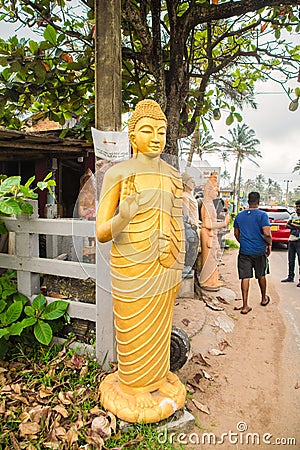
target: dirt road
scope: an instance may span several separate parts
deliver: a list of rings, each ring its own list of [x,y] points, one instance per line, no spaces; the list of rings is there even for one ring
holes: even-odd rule
[[[252,279],[250,287],[250,304],[253,309],[248,315],[244,316],[233,310],[234,306],[242,303],[237,301],[224,306],[228,316],[234,319],[235,326],[233,332],[229,333],[227,339],[229,345],[224,350],[224,355],[213,356],[208,353],[204,355],[210,366],[204,367],[190,360],[180,372],[181,376],[185,381],[193,379],[203,368],[213,379],[201,378],[198,382],[200,389],[196,388],[193,394],[189,395],[188,406],[196,419],[196,425],[192,434],[181,437],[181,443],[188,449],[249,449],[269,449],[273,447],[280,449],[300,449],[300,350],[297,344],[297,337],[289,316],[286,312],[286,299],[278,278],[280,272],[283,278],[286,274],[286,266],[282,268],[286,255],[278,257],[275,253],[271,257],[271,271],[274,264],[273,275],[268,276],[268,287],[272,302],[265,308],[260,306],[260,296],[256,281]],[[223,256],[224,265],[220,266],[220,273],[226,284],[240,299],[240,288],[236,268],[237,250],[229,249]],[[288,289],[294,289],[294,303],[298,297],[300,307],[300,290],[295,284]],[[210,414],[200,411],[199,406],[203,410],[203,405],[209,408]]]

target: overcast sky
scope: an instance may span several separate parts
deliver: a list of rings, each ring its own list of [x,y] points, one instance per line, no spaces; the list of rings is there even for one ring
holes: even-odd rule
[[[267,178],[271,178],[279,182],[285,190],[286,186],[285,180],[293,180],[289,185],[291,187],[296,187],[300,185],[300,175],[291,172],[300,158],[300,108],[294,112],[289,111],[290,100],[277,83],[266,82],[268,83],[260,83],[256,90],[258,94],[256,100],[258,104],[258,108],[254,110],[250,108],[245,109],[242,113],[244,121],[249,127],[255,131],[255,137],[260,140],[260,145],[256,147],[262,153],[262,158],[258,158],[259,168],[250,162],[244,161],[242,167],[242,179],[255,178],[258,174],[262,174]],[[214,122],[214,127],[216,132],[215,139],[218,140],[220,135],[228,136],[228,128],[221,119],[218,123]],[[216,164],[218,159],[208,156],[207,161],[212,161]],[[233,161],[227,167],[233,169],[234,165]],[[298,85],[300,88],[300,83],[294,83],[294,88]],[[230,128],[237,127],[237,121]]]
[[[260,145],[256,148],[261,151],[262,158],[256,160],[260,165],[259,169],[253,164],[246,161],[243,162],[242,171],[242,179],[255,178],[258,174],[262,174],[267,178],[271,178],[280,183],[285,192],[286,184],[285,180],[293,180],[289,185],[290,189],[300,186],[300,175],[291,172],[300,158],[300,107],[295,112],[291,112],[288,108],[290,101],[279,85],[275,83],[268,82],[259,84],[256,90],[257,94],[256,101],[258,104],[258,110],[253,110],[247,107],[242,113],[244,121],[249,127],[255,131],[256,136],[260,141]],[[215,133],[214,138],[218,142],[220,135],[228,136],[228,128],[225,124],[226,115],[224,113],[222,119],[214,122]],[[1,37],[4,39],[12,35],[15,26],[1,22]],[[28,29],[20,28],[17,32],[18,37],[37,38]],[[221,160],[214,156],[209,155],[205,157],[212,166],[221,166]],[[233,175],[234,167],[234,160],[227,164],[227,168]],[[300,87],[300,84],[295,81],[289,86],[293,88]],[[236,127],[238,123],[235,121],[231,128]]]

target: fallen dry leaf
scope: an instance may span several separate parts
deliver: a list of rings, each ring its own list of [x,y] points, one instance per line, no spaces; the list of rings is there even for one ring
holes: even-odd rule
[[[89,430],[89,434],[90,435],[86,436],[86,442],[93,445],[93,448],[97,448],[95,449],[100,450],[104,447],[104,441],[98,433],[94,432],[91,430]]]
[[[101,409],[97,406],[96,406],[89,411],[89,412],[94,415],[98,415],[102,413],[100,412],[103,412],[103,410],[99,410]]]
[[[203,369],[202,370],[203,375],[206,379],[210,380],[214,380],[214,378],[207,372]]]
[[[197,382],[193,380],[189,380],[188,383],[192,388],[200,390],[200,392],[204,392],[204,389],[197,383],[195,383]]]
[[[40,432],[41,431],[41,427],[39,424],[31,422],[27,422],[25,423],[21,423],[19,426],[20,433],[20,437],[23,437],[29,435],[34,435]]]
[[[6,409],[5,404],[5,399],[3,399],[1,404],[0,407],[0,414],[4,414]]]
[[[195,393],[196,391],[196,389],[192,384],[188,382],[186,385],[187,390],[192,393]]]
[[[65,364],[66,366],[71,368],[72,369],[81,369],[85,364],[86,366],[86,357],[82,355],[76,354],[72,356],[73,357],[69,360],[65,361]]]
[[[13,391],[17,394],[21,394],[21,388],[20,384],[12,384],[11,387]]]
[[[59,392],[58,397],[62,404],[63,403],[65,405],[69,405],[73,403],[74,401],[74,399],[71,391],[67,391],[69,392]]]
[[[197,353],[199,354],[194,354],[191,359],[192,359],[192,361],[196,363],[201,365],[210,366],[210,365],[205,359],[202,355],[201,353]]]
[[[41,421],[45,421],[45,420],[49,413],[51,413],[51,409],[49,405],[45,407],[41,405],[39,405],[29,410],[28,412],[30,416],[31,421],[38,423]]]
[[[197,408],[198,409],[203,412],[207,414],[210,414],[210,411],[207,405],[205,405],[194,399],[192,399],[192,401]]]
[[[53,430],[55,437],[60,438],[58,439],[64,440],[66,439],[66,435],[67,433],[65,429],[61,426],[54,428]]]
[[[67,299],[70,297],[65,296],[65,295],[53,292],[50,292],[48,295],[49,297],[63,299]]]
[[[14,450],[21,450],[21,448],[18,443],[18,441],[14,433],[11,431],[10,433],[9,431],[9,436]]]
[[[225,354],[225,353],[220,350],[213,348],[214,349],[210,349],[209,352],[212,356],[226,355]]]
[[[39,389],[38,393],[40,397],[40,398],[44,398],[48,397],[53,396],[53,388],[47,387],[43,387]]]
[[[88,366],[83,366],[81,370],[80,369],[80,373],[79,375],[81,378],[87,374],[88,372]]]
[[[12,389],[10,385],[8,385],[4,386],[1,390],[1,393],[7,393],[12,391]]]
[[[188,326],[190,322],[190,320],[189,320],[185,318],[184,319],[183,318],[181,322],[186,326]]]
[[[52,409],[62,415],[65,419],[66,418],[70,415],[69,414],[65,407],[61,405],[57,405]]]
[[[222,338],[218,345],[221,351],[222,351],[228,346],[232,347],[231,346],[231,345],[227,340],[223,338],[223,340]]]
[[[107,412],[107,416],[110,421],[110,427],[114,434],[115,433],[116,433],[117,424],[116,417],[111,412]]]
[[[78,441],[78,433],[74,426],[67,431],[66,438],[66,440],[69,446],[68,448],[72,448],[72,445],[76,442]]]
[[[28,412],[24,411],[23,411],[19,417],[20,421],[24,423],[29,421],[30,419],[30,414]]]
[[[94,418],[91,425],[91,428],[93,432],[98,434],[105,440],[111,436],[111,431],[110,422],[107,417],[103,416],[99,416],[95,418]]]
[[[222,297],[220,296],[216,296],[216,299],[220,302],[224,304],[231,304],[229,302]]]

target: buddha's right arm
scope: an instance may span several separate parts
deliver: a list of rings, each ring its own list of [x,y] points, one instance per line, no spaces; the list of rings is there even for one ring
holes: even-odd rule
[[[96,235],[98,240],[103,243],[114,239],[128,224],[131,218],[127,217],[123,217],[119,212],[117,215],[105,222],[102,222],[100,219],[96,221]],[[101,211],[97,213],[101,216]]]
[[[119,182],[111,171],[110,169],[105,175],[104,178],[100,196],[99,205],[97,210],[96,223],[96,234],[97,240],[103,243],[112,240],[113,237],[112,226],[116,209],[118,205],[120,196],[120,186]]]
[[[133,217],[138,213],[140,193],[137,192],[134,184],[134,175],[127,177],[125,180],[117,178],[111,169],[106,174],[104,178],[97,214],[96,225],[96,233],[97,239],[101,242],[107,242],[116,237],[121,231],[125,229]],[[129,195],[120,202],[122,184],[123,182],[123,190]],[[117,215],[114,214],[119,205],[119,210]]]

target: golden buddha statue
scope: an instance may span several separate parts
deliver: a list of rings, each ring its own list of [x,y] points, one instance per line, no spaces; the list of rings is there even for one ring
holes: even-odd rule
[[[202,221],[202,226],[200,234],[201,240],[201,261],[200,286],[205,289],[213,291],[217,291],[223,284],[219,281],[218,266],[218,262],[220,250],[220,246],[218,238],[218,229],[226,227],[229,223],[230,219],[229,214],[226,214],[224,221],[218,222],[216,209],[213,201],[218,197],[218,181],[216,172],[213,172],[211,175],[204,188],[204,194],[203,203],[201,211]]]
[[[180,284],[184,260],[184,232],[182,216],[182,184],[179,172],[160,158],[165,145],[167,121],[159,105],[154,100],[143,100],[137,104],[129,123],[129,136],[133,151],[133,156],[130,160],[119,163],[109,169],[104,176],[96,222],[96,236],[101,243],[112,240],[111,259],[112,292],[116,333],[118,361],[118,370],[106,377],[100,386],[100,400],[102,405],[121,419],[129,422],[148,423],[155,422],[165,419],[184,406],[186,393],[185,388],[176,375],[170,372],[170,341],[174,303]]]

